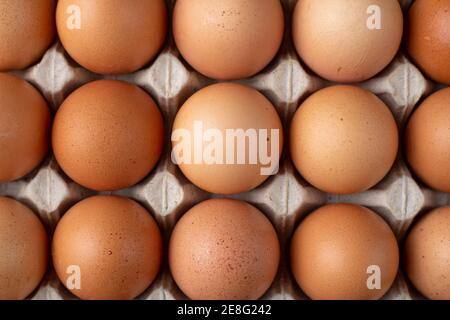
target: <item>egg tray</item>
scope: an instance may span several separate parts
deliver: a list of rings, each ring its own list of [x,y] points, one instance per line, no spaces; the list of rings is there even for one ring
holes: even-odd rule
[[[156,169],[139,184],[131,188],[115,192],[101,193],[126,196],[136,200],[148,209],[157,220],[163,236],[166,254],[171,231],[178,219],[192,206],[204,200],[221,196],[209,194],[192,185],[170,159],[170,129],[178,109],[196,91],[215,82],[194,71],[181,57],[176,47],[170,29],[163,49],[156,59],[143,69],[135,73],[121,76],[107,77],[91,73],[77,65],[57,42],[49,49],[39,63],[25,71],[11,72],[33,83],[46,98],[54,114],[65,98],[75,89],[88,82],[103,78],[124,80],[142,87],[154,98],[162,111],[165,120],[166,136],[165,151]],[[277,277],[263,299],[289,300],[294,299],[307,299],[293,279],[289,266],[289,245],[292,234],[301,219],[313,210],[328,203],[347,202],[366,206],[376,211],[389,223],[401,244],[414,218],[425,211],[450,204],[450,194],[438,193],[427,188],[415,179],[408,168],[401,153],[389,175],[375,187],[365,192],[346,196],[330,195],[317,190],[302,179],[293,166],[285,147],[278,175],[272,177],[256,190],[230,197],[250,202],[266,214],[277,230],[282,250],[282,257]],[[262,72],[254,77],[236,82],[254,87],[270,99],[277,109],[282,120],[287,135],[290,121],[301,102],[314,92],[333,83],[325,81],[309,71],[300,60],[291,41],[291,15],[297,0],[282,0],[285,12],[286,27],[283,45],[274,61]],[[81,200],[99,193],[84,188],[69,179],[59,167],[51,153],[38,169],[19,181],[0,184],[0,195],[13,197],[26,204],[40,216],[51,236],[60,218],[73,205]],[[380,75],[356,85],[369,90],[378,96],[390,107],[401,131],[415,107],[423,98],[442,86],[428,81],[423,75],[408,59],[402,48],[392,63]],[[138,299],[160,300],[187,299],[172,279],[165,254],[160,273],[154,283]],[[44,300],[77,299],[59,281],[51,264],[42,282],[29,298]],[[424,299],[411,285],[400,271],[395,283],[384,299]],[[402,0],[401,4],[406,11],[412,0]],[[175,0],[166,0],[171,15]]]

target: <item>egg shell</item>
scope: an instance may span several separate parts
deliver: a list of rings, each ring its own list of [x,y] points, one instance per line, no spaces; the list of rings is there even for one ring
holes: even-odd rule
[[[47,269],[48,257],[48,238],[44,227],[39,219],[30,209],[19,202],[10,198],[0,197],[0,300],[17,300],[24,299],[32,293],[40,283]]]
[[[72,283],[71,276],[76,275],[67,267],[74,266],[79,266],[80,288],[71,288],[71,292],[82,299],[91,300],[116,300],[133,299],[142,293],[154,280],[159,270],[162,254],[162,242],[159,229],[153,217],[141,206],[131,199],[113,196],[96,196],[84,200],[75,205],[65,214],[58,224],[54,234],[52,251],[54,267],[61,282],[65,285]]]
[[[9,182],[23,177],[32,171],[43,159],[48,152],[50,141],[51,116],[47,103],[41,95],[32,85],[25,81],[12,75],[0,73],[0,182]]]
[[[293,14],[293,39],[298,53],[303,61],[318,75],[328,80],[339,82],[359,82],[373,77],[385,68],[392,60],[400,47],[403,31],[403,15],[398,0],[299,0]],[[380,29],[369,28],[373,21],[372,17],[380,17]]]
[[[24,69],[39,60],[54,40],[55,33],[55,11],[56,1],[52,0],[2,0],[0,3],[0,37],[1,41],[0,52],[0,71],[5,71],[17,69]]]
[[[138,183],[154,168],[162,152],[164,137],[163,119],[158,107],[150,96],[137,86],[114,80],[99,80],[85,85],[74,92],[63,102],[56,115],[53,128],[52,137],[53,150],[58,163],[67,175],[82,186],[95,190],[108,191],[126,188]]]
[[[97,73],[106,74],[121,74],[134,72],[142,67],[154,58],[164,43],[167,31],[167,10],[164,0],[94,0],[59,0],[58,2],[56,18],[58,33],[63,46],[74,60],[87,69]]]
[[[201,73],[211,78],[223,80],[228,80],[246,78],[254,75],[266,67],[275,56],[282,42],[284,29],[284,17],[282,5],[279,0],[176,0],[173,17],[173,30],[176,44],[182,55],[191,66]]]
[[[429,77],[438,82],[450,84],[450,1],[446,0],[416,0],[411,7],[409,13],[407,44],[408,51],[414,61]]]
[[[214,199],[205,201],[195,206],[190,210],[179,220],[174,229],[170,240],[169,255],[169,262],[172,275],[180,288],[190,299],[225,300],[258,299],[267,291],[274,279],[277,272],[280,255],[279,242],[274,228],[268,219],[256,208],[242,201],[223,199]]]
[[[396,277],[399,263],[399,253],[397,241],[388,224],[374,212],[366,208],[348,204],[333,204],[318,209],[305,218],[294,233],[291,245],[291,267],[295,278],[300,287],[312,300],[370,300],[382,298],[390,288]],[[369,266],[379,266],[381,279],[379,289],[369,289],[368,284],[369,277],[374,273],[368,272]]]
[[[414,113],[409,122],[406,130],[405,137],[406,152],[409,163],[416,174],[421,180],[431,187],[442,192],[450,193],[450,91],[450,87],[436,92],[425,100]]]
[[[333,86],[321,90],[312,95],[300,106],[292,121],[290,135],[290,150],[292,159],[297,169],[306,180],[317,188],[328,193],[341,194],[348,194],[365,191],[377,184],[385,177],[393,165],[398,152],[399,136],[397,126],[393,116],[389,109],[378,97],[366,90],[351,86]]]
[[[195,122],[201,122],[205,133],[210,129],[218,129],[222,133],[224,144],[224,160],[228,157],[226,146],[226,133],[227,129],[259,130],[266,129],[269,136],[267,147],[269,153],[272,148],[272,144],[277,143],[279,156],[283,147],[283,130],[281,121],[276,110],[269,100],[256,90],[243,85],[228,83],[220,83],[202,89],[189,98],[183,105],[176,116],[173,126],[173,133],[177,130],[187,130],[191,138],[191,163],[176,160],[181,170],[188,179],[197,186],[209,192],[219,194],[235,194],[252,190],[262,184],[270,175],[263,175],[261,169],[269,166],[262,163],[259,156],[255,164],[250,164],[250,144],[246,142],[246,160],[244,164],[237,163],[238,146],[236,142],[234,151],[235,159],[234,164],[220,164],[216,163],[210,164],[204,159],[197,163],[193,157],[198,146],[195,142]],[[271,140],[271,130],[278,130],[279,140]],[[203,141],[199,143],[205,151],[210,142]],[[187,143],[182,141],[173,141],[174,148],[180,143]]]
[[[450,300],[450,207],[447,206],[433,210],[422,217],[418,221],[413,227],[405,242],[404,257],[404,263],[405,269],[409,278],[417,289],[429,299],[438,300]]]

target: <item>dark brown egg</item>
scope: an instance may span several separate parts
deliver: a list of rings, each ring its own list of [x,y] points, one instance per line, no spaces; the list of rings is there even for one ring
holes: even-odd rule
[[[256,208],[244,202],[234,200],[214,199],[200,203],[187,212],[176,225],[170,241],[169,256],[169,262],[172,274],[180,289],[191,299],[205,299],[210,300],[223,299],[227,300],[244,299],[258,299],[265,293],[272,283],[277,272],[280,255],[278,238],[273,226],[267,218]]]
[[[48,152],[50,141],[50,135],[51,117],[49,109],[45,100],[37,90],[29,83],[12,75],[0,73],[0,182],[12,181],[21,178],[29,173],[38,166]]]
[[[43,55],[54,39],[55,31],[55,12],[56,0],[2,0],[0,3],[0,37],[1,41],[0,50],[0,71],[19,69],[23,69],[38,61]]]
[[[139,69],[155,57],[162,45],[166,36],[167,28],[167,16],[165,0],[141,0],[137,1],[109,0],[58,0],[56,19],[59,36],[64,47],[73,59],[86,68],[94,72],[104,74],[115,74],[130,73]]]
[[[413,227],[406,240],[404,261],[405,269],[409,278],[418,290],[429,299],[440,300],[450,300],[450,207],[447,206],[433,210],[421,218]]]
[[[41,281],[46,271],[48,260],[48,238],[44,227],[39,219],[29,208],[10,198],[0,197],[0,300],[24,299],[34,291]]]
[[[435,93],[426,99],[418,108],[414,113],[409,121],[406,131],[405,137],[406,151],[408,161],[414,172],[422,181],[432,188],[443,192],[450,193],[450,88],[446,88]]]
[[[396,278],[399,262],[399,253],[397,241],[390,227],[382,218],[372,211],[363,207],[347,204],[334,204],[320,208],[307,217],[299,226],[294,234],[291,245],[291,265],[294,276],[302,290],[311,298],[317,300],[360,300],[379,299],[388,291]]]
[[[415,0],[409,12],[407,47],[410,54],[414,61],[429,77],[438,82],[450,84],[450,1],[446,0]]]
[[[158,272],[161,261],[162,251],[162,242],[159,229],[154,219],[144,208],[134,201],[127,198],[108,196],[96,196],[79,202],[66,213],[58,224],[54,234],[52,255],[55,268],[61,282],[74,294],[82,299],[92,300],[103,299],[133,299],[143,292],[154,280]]]
[[[160,111],[151,97],[144,91],[138,87],[124,82],[111,80],[100,80],[83,86],[71,94],[63,103],[57,113],[55,118],[52,135],[53,150],[57,161],[67,175],[81,185],[94,190],[108,191],[130,187],[144,178],[154,167],[158,161],[162,151],[164,138],[163,121]]]

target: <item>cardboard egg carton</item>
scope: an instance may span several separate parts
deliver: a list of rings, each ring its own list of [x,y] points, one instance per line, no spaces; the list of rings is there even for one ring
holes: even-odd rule
[[[170,160],[170,129],[178,109],[196,91],[214,82],[193,71],[182,59],[169,32],[165,46],[157,58],[144,69],[132,74],[113,77],[105,77],[91,73],[78,65],[67,55],[59,41],[53,45],[38,64],[24,71],[12,72],[36,85],[46,98],[54,113],[64,99],[74,90],[87,82],[104,78],[124,80],[144,88],[155,100],[163,113],[166,129],[166,145],[164,153],[156,169],[139,184],[129,189],[106,193],[131,197],[147,208],[157,220],[164,238],[166,252],[171,231],[177,221],[189,208],[205,199],[218,196],[209,194],[192,185]],[[263,211],[271,220],[278,232],[282,250],[280,270],[272,286],[263,299],[306,299],[289,271],[289,245],[292,234],[301,219],[313,210],[327,203],[346,202],[364,205],[374,210],[386,219],[401,242],[413,220],[419,213],[450,203],[450,195],[431,191],[415,180],[406,165],[401,152],[390,174],[380,183],[366,192],[345,196],[330,195],[317,190],[302,179],[293,166],[285,147],[279,173],[272,177],[256,190],[231,197],[250,202]],[[286,27],[284,43],[274,61],[261,74],[238,82],[256,88],[269,98],[276,107],[283,122],[286,134],[291,119],[301,102],[315,91],[333,84],[319,78],[307,70],[297,56],[291,40],[291,15],[297,0],[282,0],[285,9]],[[51,153],[40,167],[23,179],[14,182],[0,184],[0,195],[13,197],[28,205],[42,218],[51,236],[60,218],[72,205],[85,198],[99,193],[84,188],[69,179],[60,169]],[[408,118],[421,99],[436,89],[407,58],[402,49],[390,66],[377,76],[358,85],[378,95],[391,109],[402,131]],[[143,299],[186,299],[171,277],[167,263],[167,253],[159,275],[155,282],[138,298]],[[64,289],[51,266],[39,288],[31,295],[30,299],[76,299],[71,293]],[[401,273],[385,299],[421,299],[420,295],[411,287]],[[166,0],[171,13],[176,0]],[[404,0],[400,3],[406,10],[412,0]]]

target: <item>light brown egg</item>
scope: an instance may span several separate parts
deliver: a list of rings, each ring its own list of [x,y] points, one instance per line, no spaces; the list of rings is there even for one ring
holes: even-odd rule
[[[59,0],[58,2],[56,18],[58,33],[64,47],[73,59],[85,68],[97,73],[106,74],[120,74],[133,72],[141,68],[156,56],[163,44],[167,31],[167,14],[164,0],[133,0],[129,1],[117,0]]]
[[[1,41],[0,50],[0,71],[4,71],[16,69],[23,69],[38,61],[43,55],[54,39],[55,33],[55,11],[56,1],[52,0],[2,0],[0,3],[0,37]]]
[[[173,19],[173,30],[176,44],[182,55],[192,67],[201,73],[211,78],[226,80],[246,78],[254,75],[266,67],[275,56],[282,42],[284,27],[284,18],[282,5],[279,0],[177,0],[175,5]]]
[[[50,128],[51,117],[49,109],[46,102],[39,92],[29,83],[14,76],[0,73],[0,182],[6,182],[16,180],[26,175],[38,166],[48,152],[50,141]]]
[[[272,283],[277,272],[280,255],[279,242],[274,228],[268,219],[256,208],[242,201],[222,199],[214,199],[200,203],[187,212],[177,223],[171,237],[169,251],[169,262],[172,275],[180,288],[190,299],[227,300],[258,299],[266,292]]]
[[[60,280],[70,291],[81,299],[90,300],[116,300],[133,299],[142,293],[154,280],[160,267],[162,252],[162,242],[159,229],[154,219],[144,208],[134,201],[127,198],[111,196],[97,196],[83,200],[71,208],[63,217],[57,226],[54,234],[52,252],[55,269]]]
[[[57,161],[66,174],[76,182],[85,187],[96,190],[107,191],[130,187],[144,178],[155,166],[162,152],[164,136],[163,121],[161,114],[156,104],[146,92],[136,86],[119,81],[109,80],[100,80],[83,86],[71,94],[63,103],[57,113],[55,118],[52,135],[53,150]]]
[[[429,299],[440,300],[450,300],[450,206],[439,208],[434,210],[422,217],[413,227],[407,238],[405,245],[404,263],[405,269],[409,278],[418,290]]]
[[[242,85],[227,83],[213,85],[200,90],[187,100],[178,113],[174,122],[172,135],[173,149],[172,158],[177,163],[184,174],[193,184],[211,193],[224,194],[235,194],[252,190],[260,185],[272,174],[277,172],[283,144],[283,131],[281,121],[271,102],[255,89]],[[254,133],[251,139],[242,135],[233,136],[228,134],[229,130],[245,132],[249,130]],[[270,155],[270,160],[266,160],[261,154]],[[239,153],[243,157],[239,161]],[[260,145],[265,145],[265,150]]]
[[[407,46],[410,54],[414,61],[429,77],[438,82],[450,84],[450,1],[432,0],[416,0],[411,7],[409,13]]]
[[[38,217],[27,207],[12,199],[4,197],[0,197],[0,300],[15,300],[24,299],[32,293],[40,283],[46,271],[48,260],[48,238],[45,229]]]
[[[315,300],[367,300],[378,299],[384,296],[391,286],[396,277],[399,263],[399,252],[396,238],[387,223],[373,211],[363,207],[347,204],[334,204],[320,208],[305,218],[294,233],[291,245],[291,268],[297,282],[303,291],[311,298]]]
[[[406,152],[409,163],[413,170],[420,179],[432,188],[443,192],[450,193],[450,91],[450,87],[439,91],[427,98],[414,113],[409,122],[406,131]]]
[[[297,51],[304,62],[318,75],[329,80],[339,82],[354,82],[361,81],[371,78],[381,71],[392,61],[400,46],[403,30],[403,17],[401,8],[397,0],[299,0],[293,13],[293,38]]]
[[[384,178],[391,168],[396,158],[398,147],[398,130],[392,114],[386,105],[378,98],[368,91],[353,86],[334,86],[316,92],[302,104],[292,120],[290,136],[290,149],[293,162],[303,177],[314,186],[323,191],[336,194],[347,194],[365,191],[375,185]]]

